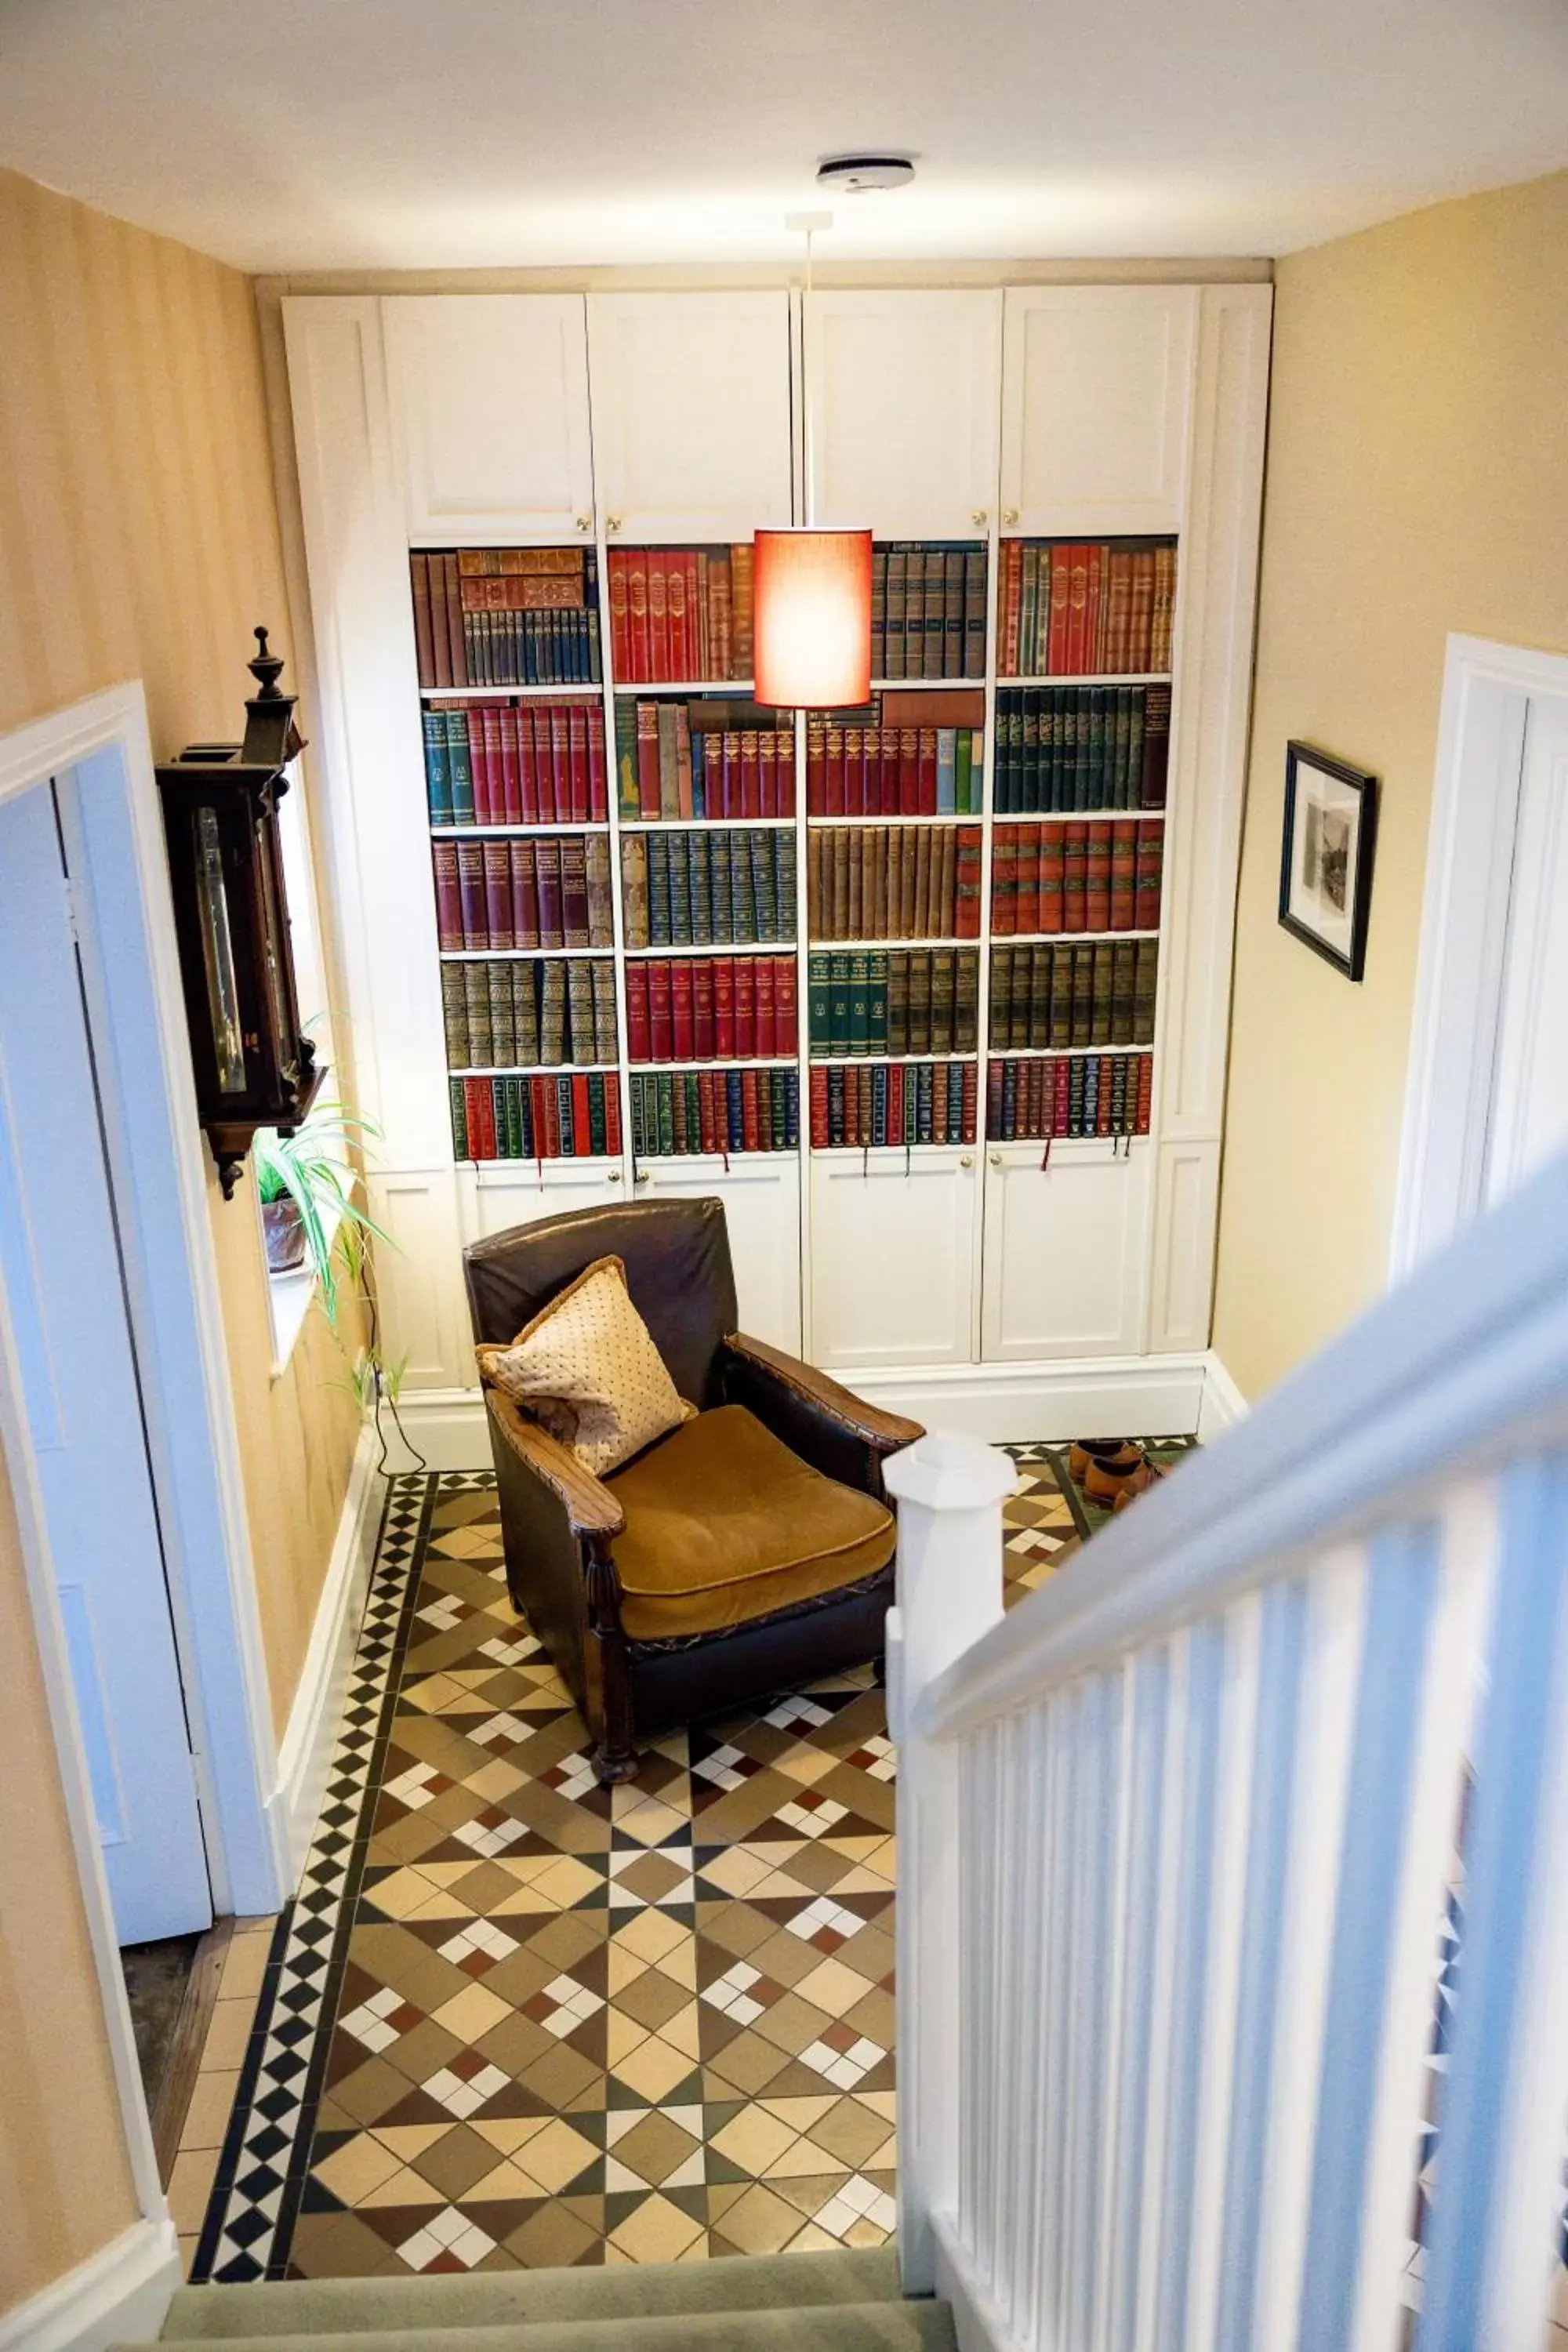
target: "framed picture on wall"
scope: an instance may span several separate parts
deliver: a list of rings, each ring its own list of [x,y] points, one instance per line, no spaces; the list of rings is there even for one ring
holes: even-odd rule
[[[1377,779],[1302,741],[1288,743],[1279,918],[1280,924],[1355,982],[1363,978],[1376,830]]]

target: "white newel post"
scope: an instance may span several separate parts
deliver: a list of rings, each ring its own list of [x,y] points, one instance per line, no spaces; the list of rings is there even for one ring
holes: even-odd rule
[[[898,1506],[897,1601],[887,1621],[889,1729],[898,1748],[897,2010],[899,2242],[902,2284],[906,2294],[931,2294],[935,2285],[935,2251],[930,2219],[956,2208],[958,2145],[959,1913],[957,1749],[920,1739],[910,1727],[922,1691],[1002,1617],[1001,1503],[1017,1483],[1013,1462],[998,1451],[964,1437],[928,1435],[885,1464],[883,1482]]]

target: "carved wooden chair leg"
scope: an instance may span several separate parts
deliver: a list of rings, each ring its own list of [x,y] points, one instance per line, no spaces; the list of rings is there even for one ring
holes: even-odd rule
[[[594,1546],[586,1578],[590,1635],[587,1663],[590,1701],[590,1728],[594,1735],[593,1762],[596,1779],[603,1787],[632,1781],[639,1775],[640,1760],[636,1746],[626,1640],[619,1620],[616,1579],[607,1547]]]

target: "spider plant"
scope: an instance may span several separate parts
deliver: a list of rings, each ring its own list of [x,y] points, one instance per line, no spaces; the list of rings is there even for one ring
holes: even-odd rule
[[[259,1197],[264,1205],[290,1199],[298,1211],[308,1259],[319,1287],[321,1306],[330,1324],[336,1329],[340,1293],[335,1258],[342,1256],[352,1285],[358,1286],[365,1235],[388,1238],[353,1197],[357,1173],[348,1157],[350,1143],[380,1135],[373,1121],[341,1101],[321,1103],[293,1134],[286,1137],[270,1129],[257,1132],[253,1162]]]

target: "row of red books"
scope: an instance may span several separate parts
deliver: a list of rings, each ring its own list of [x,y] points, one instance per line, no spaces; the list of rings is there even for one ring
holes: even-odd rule
[[[749,543],[705,548],[611,549],[608,558],[608,589],[613,674],[617,683],[637,684],[740,679],[750,677],[752,661],[752,549]]]
[[[1154,931],[1160,924],[1164,827],[1157,819],[1039,824],[996,824],[993,834],[991,932],[995,938],[1062,932]]]
[[[433,821],[487,824],[606,822],[608,792],[605,728],[602,702],[535,701],[521,703],[469,700],[426,706],[426,751]]]
[[[893,725],[847,727],[813,722],[807,728],[806,778],[807,811],[811,815],[921,815],[979,814],[982,805],[981,730],[965,727]]]
[[[772,1059],[795,1055],[798,1045],[795,959],[788,956],[710,957],[627,961],[626,976],[628,1059],[635,1063],[650,1063]]]
[[[1176,574],[1174,541],[1124,540],[1105,543],[1011,541],[1003,549],[998,583],[998,657],[1001,676],[1100,676],[1167,672],[1170,667]]]
[[[628,780],[623,758],[622,814],[647,821],[700,816],[718,819],[794,816],[795,811],[795,745],[793,730],[732,727],[692,729],[687,705],[638,701],[635,707],[635,771]]]
[[[441,951],[606,947],[613,943],[607,836],[571,835],[563,837],[433,843],[438,943]]]

